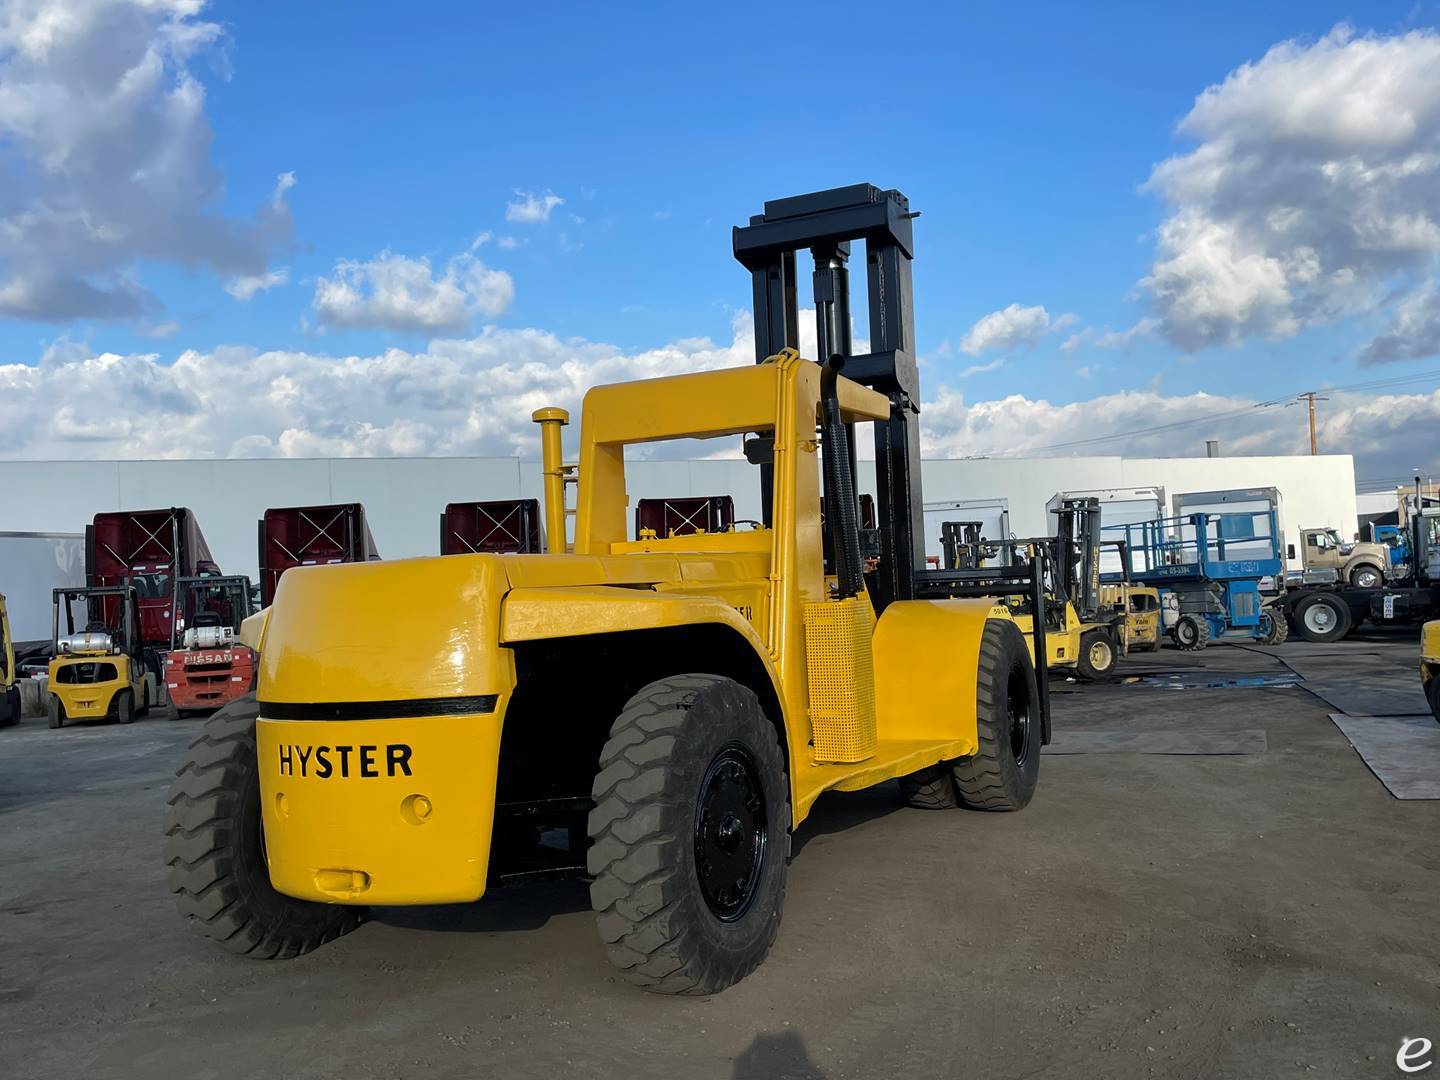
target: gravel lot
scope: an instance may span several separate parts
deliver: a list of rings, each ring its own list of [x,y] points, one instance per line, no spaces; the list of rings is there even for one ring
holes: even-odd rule
[[[301,960],[260,964],[218,952],[183,927],[165,889],[159,854],[163,796],[184,743],[200,722],[150,718],[131,725],[49,729],[38,719],[0,733],[0,1075],[19,1078],[290,1077],[1172,1077],[1390,1077],[1402,1035],[1440,1036],[1440,802],[1395,801],[1326,717],[1331,709],[1301,686],[1170,689],[1148,682],[1056,688],[1056,730],[1266,730],[1268,751],[1251,756],[1054,755],[1044,758],[1036,801],[1018,816],[908,810],[892,788],[825,798],[797,837],[783,929],[760,972],[718,998],[670,1001],[622,985],[604,962],[581,881],[503,890],[471,907],[383,910],[358,932]],[[1232,675],[1281,674],[1280,657],[1314,657],[1314,647],[1296,642],[1270,652],[1218,646],[1196,656],[1167,649],[1128,668]],[[1411,634],[1367,637],[1333,650],[1332,679],[1349,663],[1414,677],[1415,642]]]

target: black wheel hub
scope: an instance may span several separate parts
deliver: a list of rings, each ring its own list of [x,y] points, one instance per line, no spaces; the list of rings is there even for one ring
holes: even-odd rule
[[[768,838],[766,803],[757,768],[750,754],[742,747],[733,744],[723,749],[711,762],[701,782],[696,807],[694,846],[696,870],[701,892],[711,912],[724,922],[734,922],[746,913],[757,892]]]
[[[1031,749],[1031,728],[1028,687],[1023,672],[1018,670],[1011,673],[1007,686],[1006,705],[1008,734],[1013,757],[1017,765],[1025,764]]]

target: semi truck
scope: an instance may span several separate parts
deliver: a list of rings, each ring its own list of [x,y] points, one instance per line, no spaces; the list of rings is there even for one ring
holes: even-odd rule
[[[380,558],[368,525],[363,505],[359,503],[268,508],[258,523],[258,560],[262,608],[272,605],[280,576],[293,567],[373,561]]]
[[[220,574],[193,512],[181,506],[161,509],[97,513],[86,532],[86,581],[91,588],[119,588],[133,585],[137,597],[140,643],[145,649],[162,651],[170,647],[178,604],[180,578]],[[113,596],[104,602],[112,605],[118,602]],[[158,658],[149,661],[158,667]]]
[[[1291,626],[1309,642],[1330,642],[1342,640],[1356,627],[1367,621],[1377,625],[1415,624],[1440,615],[1440,507],[1434,506],[1418,476],[1412,493],[1404,502],[1403,528],[1408,559],[1395,576],[1376,587],[1366,587],[1340,580],[1338,574],[1330,581],[1303,580],[1284,589],[1283,609]]]

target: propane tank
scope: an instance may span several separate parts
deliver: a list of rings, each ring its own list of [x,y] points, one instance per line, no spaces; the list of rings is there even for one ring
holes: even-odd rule
[[[218,626],[199,626],[189,628],[185,631],[183,645],[187,649],[227,647],[234,642],[234,631],[232,627]]]

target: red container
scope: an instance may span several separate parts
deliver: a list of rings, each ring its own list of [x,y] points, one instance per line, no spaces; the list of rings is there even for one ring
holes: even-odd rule
[[[538,553],[542,551],[541,516],[538,499],[516,499],[448,504],[441,518],[440,554],[445,555],[476,553]]]
[[[640,499],[637,505],[635,523],[637,540],[645,529],[653,530],[656,536],[662,539],[701,532],[712,533],[724,532],[734,526],[734,501],[730,495],[720,496]]]
[[[369,529],[362,503],[341,504],[268,509],[259,523],[258,558],[262,607],[272,604],[279,578],[291,567],[368,561],[380,559]]]
[[[176,590],[179,577],[220,573],[193,514],[186,507],[153,510],[98,513],[86,534],[87,583],[93,587],[121,585],[128,581],[136,587],[143,644],[168,649],[176,610]]]

